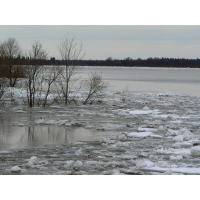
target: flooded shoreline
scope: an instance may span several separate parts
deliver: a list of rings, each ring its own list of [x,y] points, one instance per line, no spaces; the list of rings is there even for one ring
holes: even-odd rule
[[[65,107],[64,105],[54,106],[44,109],[38,107],[31,109],[21,106],[12,106],[0,109],[1,115],[0,119],[1,135],[0,141],[3,145],[2,137],[9,138],[19,135],[18,140],[23,143],[23,140],[30,143],[26,147],[11,149],[1,148],[0,153],[0,174],[128,174],[152,174],[200,174],[200,129],[199,116],[200,98],[187,95],[174,95],[170,93],[161,93],[159,94],[145,93],[134,94],[136,93],[107,92],[101,104],[72,106]],[[41,144],[43,139],[46,143]],[[31,142],[36,144],[31,146]]]

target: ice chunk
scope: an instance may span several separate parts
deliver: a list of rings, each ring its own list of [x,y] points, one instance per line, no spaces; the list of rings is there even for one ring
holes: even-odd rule
[[[139,168],[145,168],[148,167],[146,168],[153,167],[154,166],[154,162],[153,162],[149,160],[140,160],[136,163],[136,167]]]
[[[186,141],[190,140],[191,138],[191,137],[188,133],[184,133],[183,136],[183,140]]]
[[[117,169],[114,169],[111,175],[125,175],[123,173],[119,173],[121,172]]]
[[[150,137],[157,138],[162,138],[162,136],[154,134],[151,134]]]
[[[146,105],[143,109],[143,111],[149,111],[149,109]]]
[[[178,142],[182,142],[183,140],[183,135],[179,135],[175,137],[172,139]]]
[[[191,122],[191,125],[194,127],[200,127],[200,123],[198,122]]]
[[[27,164],[25,165],[30,167],[31,167],[31,166],[39,164],[38,163],[38,158],[36,156],[32,156],[29,160]]]
[[[187,148],[192,146],[193,145],[189,142],[178,142],[174,144],[173,143],[172,147],[177,148]]]
[[[63,167],[63,168],[67,170],[72,168],[74,163],[76,163],[72,160],[68,161],[66,161]]]
[[[159,129],[149,128],[143,128],[139,127],[138,130],[139,131],[144,132],[142,131],[153,132],[157,132],[158,130]]]
[[[158,156],[154,155],[150,155],[149,158],[151,161],[157,161],[158,160]]]
[[[130,114],[141,115],[146,115],[152,112],[149,111],[137,110],[134,111],[130,111]]]
[[[75,152],[75,153],[77,156],[82,155],[82,149],[80,147],[80,149]]]
[[[181,155],[174,156],[172,155],[168,157],[171,159],[169,160],[175,161],[179,161],[183,159],[183,156]]]
[[[73,166],[76,170],[81,168],[83,165],[83,163],[82,162],[78,160],[78,161],[75,162]]]
[[[118,136],[118,140],[123,140],[127,139],[126,135],[125,134],[121,134]]]
[[[142,161],[138,161],[136,164],[136,167],[139,168],[143,168],[147,166],[147,164],[146,163]]]
[[[176,130],[168,129],[168,132],[164,135],[169,136],[174,136],[178,135],[178,131]]]
[[[146,164],[146,167],[153,167],[154,166],[154,162],[150,161],[151,160],[147,160],[143,162],[147,163]]]
[[[167,168],[171,166],[165,161],[158,161],[157,165],[162,168]]]
[[[200,155],[200,146],[194,146],[196,147],[192,147],[190,151],[191,154],[195,154]]]
[[[132,133],[128,133],[127,136],[130,137],[134,137],[141,138],[148,137],[153,133],[151,132],[130,132]]]
[[[11,168],[11,172],[16,173],[20,173],[21,172],[21,168],[17,166],[15,166]]]

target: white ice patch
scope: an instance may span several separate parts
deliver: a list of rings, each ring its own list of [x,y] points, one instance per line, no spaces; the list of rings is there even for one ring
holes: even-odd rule
[[[158,129],[152,128],[144,128],[140,127],[139,126],[138,131],[144,132],[142,131],[149,132],[158,132]]]
[[[143,111],[149,111],[149,109],[146,105],[143,109]]]
[[[200,168],[188,168],[180,167],[178,168],[170,168],[171,172],[178,173],[189,174],[193,175],[192,174],[196,175],[200,175]],[[152,168],[148,168],[148,170],[152,171],[165,172],[168,170],[169,170],[169,168],[153,167]]]
[[[68,161],[66,161],[63,167],[65,170],[68,170],[72,168],[75,162],[72,160]]]
[[[189,155],[190,153],[190,149],[176,149],[170,148],[166,149],[160,148],[162,149],[157,149],[153,151],[157,154],[163,154],[170,155],[177,154],[175,155],[179,154],[184,156],[185,155]]]
[[[200,127],[200,123],[198,122],[191,122],[191,125],[194,127]]]
[[[131,111],[128,113],[135,115],[146,115],[152,113],[152,111],[136,110],[135,111]]]
[[[153,167],[154,166],[154,162],[153,162],[149,160],[140,160],[136,163],[136,167],[139,168],[146,168]]]
[[[118,137],[118,140],[126,140],[127,138],[128,137],[124,134],[120,134]]]
[[[169,136],[176,136],[183,135],[183,138],[182,139],[187,140],[189,140],[193,135],[187,128],[183,128],[179,130],[168,129],[167,133],[164,135]],[[180,136],[178,140],[178,136],[177,139],[178,141],[180,139],[181,141],[181,138]]]
[[[48,160],[46,160],[38,161],[38,158],[36,156],[32,156],[29,160],[27,164],[26,163],[26,167],[34,167],[39,168],[44,166],[39,166],[42,165],[47,165],[48,164]]]
[[[190,151],[192,155],[193,154],[196,155],[200,155],[200,146],[194,146],[196,147],[192,147]]]
[[[11,172],[18,173],[22,172],[21,171],[21,168],[17,166],[15,166],[11,168]]]
[[[176,156],[173,155],[169,156],[170,160],[173,161],[180,161],[184,158],[183,157],[182,155],[178,155]]]
[[[182,142],[183,140],[183,135],[179,135],[173,138],[173,140],[175,140],[177,142]]]
[[[111,175],[125,175],[122,173],[120,173],[120,171],[116,169],[114,169]]]
[[[167,168],[171,166],[165,161],[159,161],[158,160],[157,165],[162,168]]]
[[[132,137],[141,138],[148,137],[153,133],[151,132],[130,132],[132,133],[128,133],[127,135],[128,137]]]
[[[177,148],[190,148],[192,146],[191,142],[187,142],[183,141],[185,142],[177,142],[172,145],[172,147]]]
[[[75,152],[75,153],[77,156],[82,155],[82,149],[80,147],[80,149]]]
[[[162,136],[154,134],[151,134],[150,137],[155,138],[162,138]]]

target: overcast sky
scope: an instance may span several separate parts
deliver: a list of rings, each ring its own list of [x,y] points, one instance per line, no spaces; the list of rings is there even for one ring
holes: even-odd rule
[[[193,58],[200,58],[200,26],[170,26],[164,25],[160,26],[150,25],[107,25],[64,25],[61,26],[57,25],[39,25],[41,26],[29,25],[7,26],[1,25],[0,28],[1,32],[0,37],[0,43],[9,37],[13,37],[17,39],[24,50],[29,49],[33,40],[39,40],[47,50],[49,53],[49,57],[53,56],[58,58],[57,45],[58,42],[64,34],[69,33],[69,35],[75,35],[77,39],[83,41],[86,54],[85,59],[105,59],[108,57],[112,57],[115,59],[123,59],[127,57],[130,57],[134,59],[140,58],[145,59],[149,57],[154,57]]]

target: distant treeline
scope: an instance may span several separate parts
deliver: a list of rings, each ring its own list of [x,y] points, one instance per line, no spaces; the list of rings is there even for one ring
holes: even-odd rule
[[[105,60],[80,60],[79,63],[80,66],[121,66],[132,67],[136,66],[141,67],[183,67],[188,68],[186,67],[193,68],[200,68],[200,59],[195,59],[175,58],[153,58],[141,59],[139,58],[134,60],[129,57],[124,59],[114,59],[110,57]],[[64,65],[66,64],[64,60],[58,60],[53,57],[52,58],[48,60],[42,60],[43,65]],[[18,56],[20,57],[14,58],[12,64],[16,64],[25,65],[29,62],[29,58],[21,56],[23,57]],[[0,63],[1,61],[1,56],[0,58]],[[69,63],[67,64],[70,64],[70,60]]]

